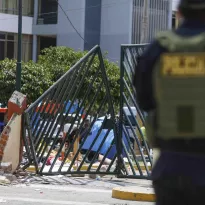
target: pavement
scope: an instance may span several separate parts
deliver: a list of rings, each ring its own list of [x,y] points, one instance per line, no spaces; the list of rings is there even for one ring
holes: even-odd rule
[[[118,183],[120,183],[119,179],[117,183],[113,186],[112,187],[112,197],[117,199],[126,200],[139,201],[154,202],[156,201],[154,191],[151,184],[151,181],[143,180],[128,180],[124,179],[124,182],[126,182],[126,185],[122,186],[118,186]],[[104,185],[102,186],[108,186],[108,184],[112,182],[113,185],[113,180],[107,181],[105,184],[105,180],[109,178],[110,177],[104,177],[102,178],[101,179],[101,184],[104,180]],[[30,167],[28,170],[32,172],[34,172],[34,167]],[[86,177],[82,177],[84,178],[80,178],[86,183],[85,181],[87,180]],[[138,182],[132,184],[133,181]],[[144,182],[148,182],[147,184]],[[64,178],[63,176],[62,180]],[[68,178],[65,179],[68,180]],[[71,177],[70,180],[72,179]],[[100,183],[99,181],[98,184]]]
[[[142,188],[149,189],[151,185],[151,182],[146,180],[120,179],[115,178],[106,176],[106,177],[99,180],[93,179],[86,177],[80,178],[76,178],[65,176],[58,175],[60,176],[33,176],[25,179],[24,184],[19,184],[8,186],[0,186],[0,203],[7,205],[48,205],[52,204],[59,205],[63,204],[68,205],[154,205],[153,202],[132,201],[128,200],[122,200],[116,199],[112,197],[112,191],[116,186],[121,188],[126,187],[137,187]]]
[[[67,186],[68,188],[74,186],[80,188],[88,188],[89,190],[94,188],[96,190],[109,190],[110,194],[110,197],[117,199],[129,201],[135,201],[154,202],[155,200],[155,196],[152,187],[151,181],[147,180],[133,179],[119,179],[115,177],[111,176],[107,176],[100,178],[92,179],[87,176],[83,177],[73,177],[67,176],[60,175],[56,176],[31,176],[25,179],[23,179],[23,183],[29,186],[50,186],[50,190],[52,187],[59,186]]]

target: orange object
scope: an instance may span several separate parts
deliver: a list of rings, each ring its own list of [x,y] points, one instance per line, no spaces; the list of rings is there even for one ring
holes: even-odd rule
[[[7,142],[7,140],[1,139],[0,138],[0,143],[4,148],[6,146]]]
[[[0,108],[0,113],[6,113],[8,110],[8,108]]]
[[[60,109],[61,105],[62,104],[57,104],[57,105],[54,103],[49,103],[48,105],[47,103],[47,107],[46,104],[38,106],[36,109],[36,112],[43,112],[45,108],[45,112],[48,113],[48,111],[50,114],[53,113],[54,114]],[[49,109],[51,111],[49,112]],[[46,108],[44,107],[46,106]]]
[[[2,139],[5,141],[8,141],[9,136],[6,134],[2,133],[1,138]]]

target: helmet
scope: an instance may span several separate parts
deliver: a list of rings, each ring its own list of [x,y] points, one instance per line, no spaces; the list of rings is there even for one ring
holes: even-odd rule
[[[179,7],[180,8],[188,9],[193,10],[200,10],[205,9],[205,0],[180,0]]]

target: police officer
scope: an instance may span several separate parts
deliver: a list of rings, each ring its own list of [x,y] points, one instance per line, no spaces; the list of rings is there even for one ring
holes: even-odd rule
[[[182,19],[181,25],[175,31],[168,31],[160,33],[148,47],[140,59],[135,72],[134,83],[136,90],[138,103],[141,109],[148,113],[147,123],[148,135],[149,140],[152,146],[161,150],[161,154],[152,171],[152,178],[158,205],[178,205],[205,204],[205,0],[181,0],[178,7],[179,14]]]

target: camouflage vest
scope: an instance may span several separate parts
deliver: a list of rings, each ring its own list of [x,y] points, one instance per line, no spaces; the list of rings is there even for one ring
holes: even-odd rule
[[[154,92],[157,105],[156,113],[154,113],[156,126],[149,127],[149,138],[153,138],[153,135],[165,140],[176,139],[205,138],[205,33],[192,37],[183,37],[178,35],[171,31],[166,32],[163,32],[157,36],[157,40],[161,46],[167,49],[167,53],[162,54],[159,58],[154,69],[153,78]],[[149,114],[148,121],[149,126],[153,121],[153,113]],[[155,139],[151,139],[152,142]]]

